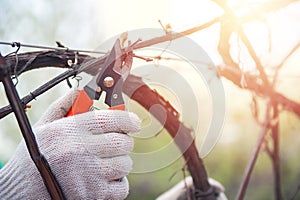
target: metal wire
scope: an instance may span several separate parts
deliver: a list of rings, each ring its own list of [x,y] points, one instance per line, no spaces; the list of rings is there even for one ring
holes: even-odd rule
[[[16,79],[16,83],[13,85],[16,86],[18,84],[19,80],[18,81],[18,76],[17,67],[19,62],[18,53],[21,47],[19,42],[14,42],[10,45],[13,47],[17,47],[18,48],[14,51],[8,54],[3,58],[5,58],[9,56],[14,54],[15,56],[15,65],[13,69],[14,71],[14,78]]]
[[[8,42],[0,41],[0,45],[8,45],[13,47],[17,44],[21,47],[35,48],[42,49],[54,50],[69,51],[74,51],[86,53],[104,54],[108,53],[107,52],[103,51],[98,51],[86,50],[76,49],[72,49],[64,47],[54,47],[38,45],[26,44],[25,44],[18,42]]]

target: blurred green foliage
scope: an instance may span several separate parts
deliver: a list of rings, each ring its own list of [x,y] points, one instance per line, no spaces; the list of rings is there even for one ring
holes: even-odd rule
[[[251,114],[249,105],[250,103],[250,93],[242,92],[230,83],[224,81],[225,87],[227,94],[227,115],[222,136],[219,142],[208,156],[204,158],[204,163],[208,172],[209,176],[219,181],[225,186],[228,199],[234,199],[236,195],[244,173],[247,164],[249,160],[257,140],[260,128],[256,123]],[[290,198],[296,190],[300,179],[300,164],[299,159],[300,145],[300,138],[299,134],[300,126],[298,117],[284,111],[280,116],[281,125],[280,128],[280,154],[281,160],[282,190],[283,194],[286,199]],[[141,174],[131,174],[129,177],[131,188],[128,199],[153,199],[184,178],[181,170],[185,162],[181,159],[171,165],[163,169],[151,173]],[[258,159],[248,187],[245,199],[274,199],[273,170],[270,158],[264,150],[262,149]],[[238,101],[230,101],[233,94],[241,94]],[[148,145],[142,145],[136,148],[147,149]],[[231,129],[232,123],[235,128]]]

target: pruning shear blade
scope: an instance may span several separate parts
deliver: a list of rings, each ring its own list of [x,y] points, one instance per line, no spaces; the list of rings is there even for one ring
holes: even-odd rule
[[[118,109],[125,110],[124,102],[123,98],[122,93],[123,84],[130,72],[133,60],[133,55],[132,51],[126,52],[123,47],[124,43],[127,38],[127,35],[125,36],[122,34],[120,38],[116,40],[116,41],[112,49],[109,53],[104,62],[103,67],[97,75],[92,78],[92,79],[84,88],[79,94],[67,116],[70,116],[88,111],[93,104],[93,100],[99,100],[100,96],[104,90],[106,93],[105,102],[110,108],[108,109]]]

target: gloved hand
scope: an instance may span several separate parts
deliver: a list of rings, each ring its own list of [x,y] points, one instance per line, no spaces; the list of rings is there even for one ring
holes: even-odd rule
[[[184,200],[189,199],[193,200],[196,199],[194,194],[195,190],[194,190],[192,177],[189,176],[177,184],[172,188],[158,197],[156,200],[171,200],[169,199],[176,200]],[[211,178],[209,178],[209,182],[212,187],[212,191],[207,191],[208,194],[200,194],[203,196],[209,195],[211,192],[213,196],[214,195],[215,195],[217,200],[227,200],[227,198],[225,194],[224,193],[225,190],[222,184],[215,180]],[[187,191],[187,187],[190,196],[188,199]]]
[[[129,186],[125,176],[131,171],[132,162],[128,154],[133,148],[133,140],[130,136],[122,133],[134,133],[140,131],[140,120],[135,114],[123,111],[103,110],[94,111],[69,117],[65,117],[77,95],[79,91],[73,91],[68,94],[51,105],[34,127],[34,131],[41,151],[45,156],[67,199],[124,199],[128,194]],[[14,155],[0,172],[0,199],[51,199],[48,193],[40,175],[31,159],[23,141],[19,145]]]

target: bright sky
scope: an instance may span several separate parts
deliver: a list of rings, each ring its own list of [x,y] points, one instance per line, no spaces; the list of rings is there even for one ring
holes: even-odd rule
[[[98,1],[98,6],[94,8],[103,12],[104,22],[105,37],[120,33],[124,31],[139,28],[151,27],[160,28],[158,21],[160,19],[164,25],[170,23],[174,31],[180,31],[207,22],[217,16],[222,14],[222,10],[214,3],[208,0],[200,1],[195,0],[175,1],[165,1],[155,0],[150,3],[145,4],[144,1],[132,0],[127,1],[120,1],[116,3],[116,1]],[[273,65],[279,62],[287,51],[296,43],[300,40],[300,28],[299,24],[300,16],[300,2],[288,7],[288,8],[270,15],[267,19],[269,27],[262,20],[249,23],[244,27],[258,54],[267,65]],[[200,33],[192,34],[190,37],[196,41],[213,57],[216,62],[220,61],[216,55],[217,53],[215,48],[218,40],[218,27],[215,26]],[[230,0],[228,4],[234,7],[240,6],[248,8],[257,6],[261,2],[265,2],[265,0],[256,1],[244,0]],[[268,42],[268,27],[271,31],[272,42],[271,53],[268,51],[269,47]],[[237,39],[232,38],[232,45],[237,45]],[[114,12],[111,11],[110,7],[114,7]],[[236,51],[240,48],[237,46]],[[232,52],[236,54],[237,52]]]

